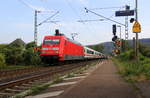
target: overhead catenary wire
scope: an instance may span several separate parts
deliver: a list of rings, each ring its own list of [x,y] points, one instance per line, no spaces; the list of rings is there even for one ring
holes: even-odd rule
[[[34,20],[35,18],[34,23],[34,41],[37,46],[37,34],[38,30],[37,32],[37,27],[43,24],[44,23],[48,22],[48,20],[49,20],[53,17],[60,12],[58,10],[57,12],[55,11],[46,10],[45,8],[41,7],[36,7],[30,4],[29,4],[23,0],[17,0],[27,7],[31,9],[35,12],[35,16]],[[46,12],[50,12],[51,13],[56,12],[54,14],[45,20],[43,21],[39,24],[37,24],[37,14],[39,13],[43,12],[41,13]],[[54,23],[54,21],[51,22]],[[50,22],[51,21],[49,21],[49,22]]]
[[[80,20],[77,22],[86,22],[99,21],[108,20],[116,23],[121,25],[125,26],[125,24],[123,24],[112,19],[110,19],[114,16],[112,14],[110,17],[106,17],[97,13],[86,8],[85,9],[87,13],[90,12],[96,15],[101,17],[103,19],[91,20]],[[120,7],[119,11],[121,9]]]
[[[31,5],[26,2],[22,0],[17,0],[27,7],[33,10],[37,10],[31,6]]]
[[[74,13],[77,17],[79,17],[80,20],[82,20],[82,19],[76,10],[75,8],[74,10],[74,8],[69,1],[70,0],[65,0],[70,8],[71,8]],[[94,30],[92,30],[83,22],[81,22],[84,26],[86,29],[87,30],[94,33]],[[94,35],[93,37],[95,37]],[[84,8],[84,7],[83,6],[83,8]],[[90,25],[90,27],[91,27],[91,26]]]
[[[109,9],[114,9],[115,8],[115,9],[118,8],[119,8],[120,11],[121,8],[125,8],[125,6],[121,6],[123,7],[109,7],[102,8],[98,8],[88,9],[91,10],[96,10]],[[78,20],[78,22],[86,22],[99,21],[103,21],[108,19],[96,19],[94,20]],[[107,18],[111,19],[114,15],[113,13],[112,15]],[[85,6],[84,8],[86,8]]]
[[[124,24],[123,24],[114,20],[113,20],[102,15],[96,13],[86,8],[85,9],[87,13],[90,12],[94,14],[103,18],[111,21],[121,25],[124,26],[126,25]]]
[[[88,10],[105,10],[112,9],[116,9],[121,8],[119,9],[124,8],[125,8],[125,6],[122,6],[118,7],[110,7],[98,8],[92,8]]]
[[[55,13],[57,11],[47,9],[47,10],[44,8],[39,7],[39,8],[32,5],[28,3],[23,0],[18,0],[18,1],[27,7],[35,11],[36,10],[37,11],[41,11],[43,14],[43,12],[50,13]]]
[[[48,18],[37,25],[38,26],[42,25],[44,23],[48,22],[48,20],[49,20],[55,16],[60,12],[58,10],[57,12],[52,15],[53,16],[48,17]]]
[[[80,23],[84,22],[88,22],[99,21],[104,21],[104,19],[95,19],[91,20],[79,20],[76,22],[82,22]]]
[[[81,20],[82,20],[82,19],[78,13],[74,8],[69,1],[70,0],[65,0],[70,8],[71,8],[75,15]],[[86,23],[82,22],[83,25],[86,25],[84,24]],[[88,26],[87,28],[89,29]]]
[[[101,19],[91,19],[87,20],[89,19],[82,20],[78,20],[77,22],[86,23],[90,23],[98,21],[98,22],[105,21],[109,21],[107,19],[103,18]],[[94,8],[90,10],[104,10],[102,11],[107,10],[111,10],[115,9],[113,10],[119,9],[119,10],[123,8],[125,8],[125,6],[119,6],[115,7],[110,7],[98,8]],[[112,15],[108,16],[108,18],[112,19],[114,15],[114,12]],[[90,25],[90,27],[94,28],[95,27],[95,25]],[[87,6],[83,5],[84,8],[87,8],[85,7]],[[92,30],[95,30],[97,32],[95,29]],[[91,18],[91,17],[90,16],[90,18]]]
[[[119,7],[121,8],[118,7],[120,11],[123,7],[124,8],[126,7],[125,6]],[[115,15],[113,13],[109,18],[111,18]],[[117,8],[117,7],[116,6],[116,8]]]
[[[113,8],[118,9],[119,8],[120,11],[121,9],[127,7],[125,6],[120,6],[122,7],[111,7],[99,8],[87,9],[90,10],[96,10],[109,9],[115,9]],[[86,21],[84,22],[93,21],[100,21],[107,20],[105,16],[105,19],[101,19],[93,20],[81,20],[77,22],[79,22]],[[109,17],[108,18],[110,19],[115,15],[113,14]],[[86,8],[86,7],[85,6],[85,8]],[[104,17],[103,16],[103,18],[104,18]]]
[[[75,14],[78,18],[79,16],[79,19],[82,19],[75,9],[74,8],[70,3],[68,0],[65,0],[69,6]]]

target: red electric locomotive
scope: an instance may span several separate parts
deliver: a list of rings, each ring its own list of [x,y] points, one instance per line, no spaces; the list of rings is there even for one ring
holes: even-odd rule
[[[81,60],[84,59],[84,48],[80,43],[76,42],[75,41],[70,39],[66,37],[62,34],[59,33],[59,30],[56,30],[56,32],[55,36],[45,36],[42,46],[41,51],[42,60],[45,62],[49,63],[53,63],[59,61],[77,60]]]
[[[59,62],[63,61],[78,60],[92,59],[103,58],[104,56],[103,54],[99,52],[94,50],[87,47],[82,46],[81,44],[75,41],[70,39],[63,35],[64,34],[59,33],[59,30],[56,30],[56,32],[55,36],[45,36],[42,46],[41,51],[42,60],[45,62],[50,64],[51,63]]]

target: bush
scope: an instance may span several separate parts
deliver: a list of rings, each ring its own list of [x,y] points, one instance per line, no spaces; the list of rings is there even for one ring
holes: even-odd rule
[[[119,70],[119,72],[124,76],[126,80],[136,81],[140,81],[148,79],[150,79],[150,58],[145,57],[141,54],[139,54],[139,60],[138,62],[133,60],[132,58],[134,58],[134,55],[132,51],[128,51],[124,53],[123,53],[117,57],[118,61],[117,59],[118,65],[117,63]]]
[[[35,42],[31,42],[27,44],[26,45],[26,49],[32,48],[36,47],[36,46]]]
[[[14,48],[8,49],[5,51],[6,61],[7,64],[15,64],[13,65],[23,64],[23,59],[24,61],[23,54],[24,50],[22,48],[18,48],[12,47]]]
[[[41,64],[41,58],[39,52],[35,52],[33,48],[35,47],[35,43],[33,42],[31,42],[27,44],[26,47],[23,45],[19,45],[16,43],[17,44],[4,45],[0,45],[0,65],[4,63],[5,65],[5,63],[11,65],[36,65]],[[3,54],[5,55],[2,55]]]
[[[26,52],[25,50],[23,57],[24,55],[24,60],[25,64],[27,64],[30,65],[28,64],[32,65],[36,65],[41,64],[41,58],[38,52],[34,52],[33,48],[28,48],[27,50],[26,48]]]
[[[133,60],[134,58],[134,52],[135,51],[131,50],[120,54],[118,57],[118,59],[126,61],[129,60]]]
[[[131,62],[133,63],[129,63],[125,65],[124,75],[126,76],[135,75],[139,75],[143,73],[144,73],[145,67],[142,65],[136,62]]]
[[[5,56],[4,55],[0,53],[0,66],[4,66],[5,64]]]
[[[37,45],[33,42],[31,42],[27,44],[26,47],[26,51],[24,53],[24,60],[25,64],[26,64],[30,65],[28,64],[34,65],[38,65],[42,63],[41,61],[41,57],[38,51],[36,53],[33,48]]]
[[[140,44],[139,50],[141,54],[147,57],[150,57],[150,47],[148,46],[142,45]]]

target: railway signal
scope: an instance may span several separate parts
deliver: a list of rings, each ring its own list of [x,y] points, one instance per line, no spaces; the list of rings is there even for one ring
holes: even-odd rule
[[[116,24],[114,24],[112,29],[113,31],[113,35],[116,36]]]
[[[115,35],[112,39],[113,42],[114,40],[114,42],[119,38],[116,36]]]
[[[116,54],[120,54],[122,46],[122,44],[121,40],[119,40],[117,36],[114,36],[112,39],[113,43],[114,41],[114,46],[115,48],[113,52]]]
[[[120,50],[119,49],[115,49],[112,51],[115,55],[120,54]]]
[[[120,40],[116,40],[115,43],[118,47],[121,47],[121,43],[122,44]]]
[[[120,50],[119,49],[115,49],[115,53],[118,54],[120,54]]]
[[[132,23],[136,20],[133,18],[132,18],[130,19],[130,23]]]
[[[120,11],[116,11],[115,14],[116,17],[125,17],[125,39],[127,40],[129,35],[128,32],[128,17],[130,16],[134,16],[135,10],[130,10],[130,6],[126,5],[125,8],[125,10]]]

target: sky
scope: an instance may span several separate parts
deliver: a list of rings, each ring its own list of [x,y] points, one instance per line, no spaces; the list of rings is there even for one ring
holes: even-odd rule
[[[57,21],[56,23],[48,22],[50,23],[45,23],[40,26],[38,26],[38,44],[41,44],[44,37],[44,36],[49,35],[53,35],[55,31],[55,29],[59,29],[61,33],[64,33],[67,37],[71,38],[71,33],[76,33],[79,35],[75,36],[75,40],[76,40],[84,45],[88,45],[101,43],[104,42],[111,41],[112,37],[113,37],[112,30],[112,25],[116,23],[107,20],[101,21],[78,22],[78,21],[83,20],[93,20],[102,19],[102,18],[89,12],[90,13],[86,13],[85,8],[84,10],[85,7],[99,14],[117,21],[124,24],[125,22],[125,17],[115,17],[115,11],[122,10],[124,10],[123,6],[127,5],[131,5],[130,9],[134,9],[135,7],[135,0],[0,0],[0,28],[1,26],[0,33],[0,43],[9,43],[18,38],[19,38],[23,39],[26,43],[30,42],[34,40],[34,12],[35,10],[39,10],[42,12],[38,14],[38,20],[37,18],[38,23],[40,23],[44,20],[53,15],[58,11],[60,12],[49,21]],[[149,19],[150,15],[148,11],[150,8],[149,3],[150,5],[150,0],[145,0],[145,2],[142,0],[138,0],[138,13],[139,21],[140,23],[142,28],[142,32],[139,34],[139,38],[150,38],[150,33],[149,35],[150,27],[150,23]],[[129,39],[132,39],[135,35],[136,34],[132,33],[132,28],[133,24],[129,23]],[[122,26],[122,36],[124,39],[124,26]],[[119,27],[117,30],[117,35],[119,35]],[[134,17],[135,16],[130,16],[129,19]]]

